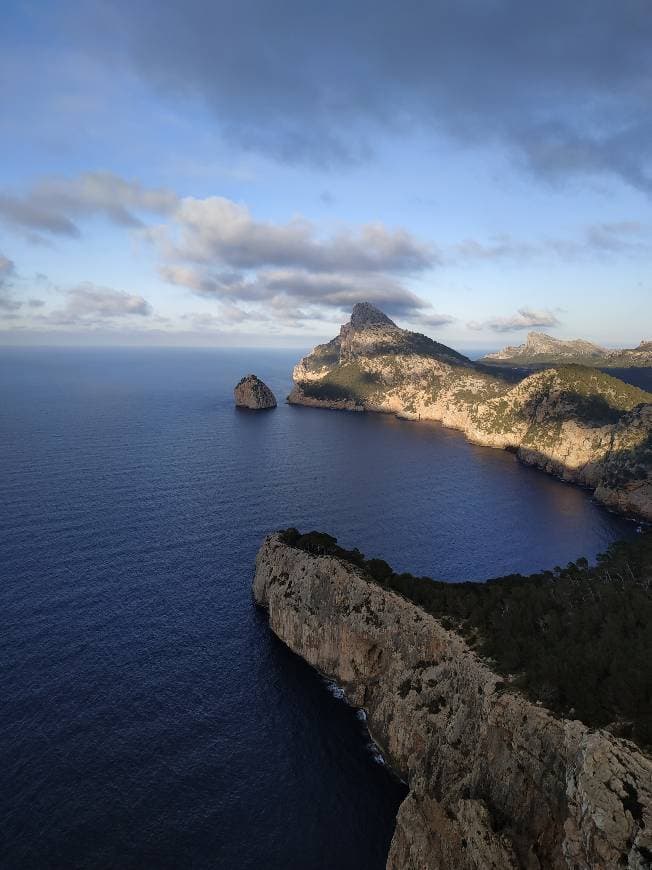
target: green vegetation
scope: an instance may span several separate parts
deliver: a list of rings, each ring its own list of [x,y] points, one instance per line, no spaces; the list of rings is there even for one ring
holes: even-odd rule
[[[652,432],[639,444],[635,445],[628,450],[612,455],[606,469],[605,482],[610,487],[616,488],[635,480],[645,480],[652,466]]]
[[[332,401],[349,400],[361,405],[379,391],[380,383],[373,373],[368,372],[356,363],[348,363],[338,366],[317,382],[304,382],[299,385],[305,394],[317,399]]]
[[[327,343],[316,346],[311,353],[304,361],[307,368],[311,371],[320,371],[323,367],[334,366],[338,365],[340,354],[340,339],[337,337]]]
[[[482,427],[487,431],[499,433],[512,431],[518,423],[529,423],[530,427],[524,443],[536,446],[551,446],[557,442],[562,422],[572,419],[592,427],[598,427],[618,422],[623,415],[641,404],[652,402],[652,394],[628,384],[597,370],[577,365],[567,365],[551,371],[531,382],[523,382],[524,389],[530,383],[530,394],[525,393],[517,402],[502,398],[490,405],[492,415],[485,414],[482,419]],[[545,401],[546,405],[544,421],[536,422],[538,407]]]
[[[446,583],[405,573],[397,575],[385,561],[377,559],[366,560],[360,551],[341,548],[334,537],[316,532],[302,535],[294,528],[282,532],[283,541],[315,555],[332,555],[354,564],[377,583],[400,594],[441,620],[446,627],[456,631],[505,678],[506,686],[522,690],[534,701],[539,700],[559,715],[580,719],[592,727],[609,727],[620,736],[629,737],[645,748],[652,749],[652,532],[647,532],[634,541],[612,544],[592,568],[583,557],[565,567],[528,576],[512,575],[480,583]]]
[[[638,405],[652,402],[652,394],[598,370],[581,365],[564,365],[555,370],[557,379],[566,395],[576,397],[578,401],[585,400],[588,409],[601,400],[613,411],[622,412],[631,410]]]
[[[447,346],[435,341],[424,334],[406,331],[402,335],[394,340],[394,353],[410,353],[442,359],[447,362],[461,364],[469,364],[470,360],[467,357]]]
[[[641,352],[637,356],[637,349],[622,350],[618,352],[614,351],[609,355],[603,355],[587,356],[578,354],[575,358],[552,353],[548,354],[519,355],[509,359],[495,359],[481,358],[481,364],[488,367],[505,370],[518,370],[530,372],[562,365],[573,364],[573,359],[580,365],[597,369],[612,368],[649,368],[652,364],[652,348],[645,347],[646,356]]]

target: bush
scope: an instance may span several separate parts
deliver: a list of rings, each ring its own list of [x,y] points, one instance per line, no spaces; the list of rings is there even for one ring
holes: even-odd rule
[[[392,575],[393,571],[391,567],[385,560],[374,558],[365,562],[364,568],[374,580],[382,584],[386,583]]]

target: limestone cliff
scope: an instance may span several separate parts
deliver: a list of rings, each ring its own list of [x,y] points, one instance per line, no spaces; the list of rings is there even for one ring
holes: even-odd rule
[[[523,461],[566,479],[592,488],[597,498],[615,510],[652,520],[652,395],[592,368],[573,365],[539,371],[517,383],[486,371],[459,353],[420,334],[403,330],[370,304],[356,305],[350,322],[342,326],[339,336],[315,349],[295,366],[293,377],[295,385],[287,400],[291,403],[347,410],[365,410],[392,413],[412,420],[432,420],[462,430],[471,441],[487,446],[513,449]]]
[[[410,792],[399,811],[387,865],[392,870],[473,870],[523,868],[594,870],[623,867],[640,870],[652,866],[652,762],[631,743],[574,721],[564,720],[501,686],[501,679],[479,660],[462,638],[408,600],[370,581],[361,570],[335,557],[311,555],[271,535],[257,555],[254,588],[256,602],[268,609],[271,628],[291,649],[343,686],[351,703],[365,708],[371,732],[396,770],[408,781]]]

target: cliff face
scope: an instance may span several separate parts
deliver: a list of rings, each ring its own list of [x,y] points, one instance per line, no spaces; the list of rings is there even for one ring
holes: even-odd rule
[[[355,310],[351,322],[343,326],[338,337],[316,348],[296,365],[293,374],[295,385],[287,400],[292,403],[328,408],[385,412],[416,420],[434,420],[463,431],[471,441],[486,446],[514,449],[523,461],[594,490],[596,497],[614,509],[652,520],[652,395],[593,369],[574,365],[538,372],[516,384],[488,373],[457,352],[422,335],[400,329],[389,320],[367,320]]]
[[[560,720],[544,709],[511,692],[501,691],[501,679],[482,663],[459,636],[443,628],[441,623],[405,599],[371,582],[356,567],[332,557],[317,557],[289,546],[272,534],[257,555],[254,599],[268,610],[271,629],[295,652],[343,686],[351,703],[366,709],[371,733],[385,751],[393,767],[408,781],[410,792],[399,811],[387,865],[392,870],[472,870],[523,868],[575,868],[581,870],[622,867],[642,869],[652,867],[652,762],[632,744],[574,721]]]

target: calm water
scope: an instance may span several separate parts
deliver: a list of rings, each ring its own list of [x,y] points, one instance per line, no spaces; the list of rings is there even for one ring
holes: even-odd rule
[[[0,671],[0,865],[9,868],[326,868],[382,868],[403,788],[373,756],[360,720],[319,678],[272,637],[250,594],[254,555],[265,532],[287,525],[324,529],[399,568],[449,579],[481,579],[514,570],[529,571],[593,554],[632,527],[594,505],[586,493],[523,467],[507,453],[470,446],[457,432],[373,415],[357,415],[282,406],[261,415],[233,409],[231,389],[241,375],[253,369],[283,398],[297,352],[135,351],[0,351],[1,546]]]

